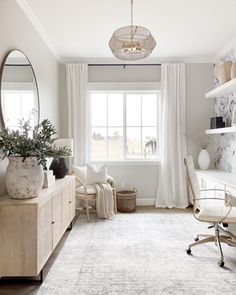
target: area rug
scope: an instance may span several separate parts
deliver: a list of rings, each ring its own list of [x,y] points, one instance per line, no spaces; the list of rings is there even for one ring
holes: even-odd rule
[[[226,268],[220,268],[217,263],[219,258],[217,247],[213,244],[201,245],[192,249],[193,255],[187,255],[185,250],[188,244],[192,242],[196,234],[207,232],[207,224],[196,221],[189,210],[177,210],[153,209],[140,209],[134,214],[119,214],[112,220],[98,220],[94,215],[88,224],[84,215],[80,216],[75,223],[56,259],[41,286],[34,289],[34,294],[55,295],[65,294],[78,295],[127,295],[194,294],[198,295],[211,294],[236,294],[236,249],[223,244]]]

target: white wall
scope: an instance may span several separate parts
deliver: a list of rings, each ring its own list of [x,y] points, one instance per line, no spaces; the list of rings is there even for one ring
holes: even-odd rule
[[[198,128],[203,131],[209,127],[210,118],[214,113],[214,108],[213,101],[204,98],[204,93],[213,88],[213,64],[186,64],[186,131],[190,134],[194,134]],[[129,163],[124,165],[109,165],[108,169],[110,174],[116,179],[118,190],[123,182],[126,187],[132,188],[134,185],[138,190],[137,200],[138,204],[154,204],[155,199],[159,173],[158,169],[158,165],[132,164]],[[157,66],[153,67],[145,67],[140,67],[112,67],[89,67],[89,82],[161,82],[161,68]],[[66,86],[65,65],[60,65],[60,87],[62,110],[66,107],[66,103],[64,99],[66,96]],[[187,142],[187,148],[188,154],[192,154],[196,163],[197,158],[200,148],[191,142]],[[63,136],[67,136],[66,115],[63,110],[61,114],[64,123],[61,127]]]
[[[39,90],[41,112],[40,115],[40,119],[49,118],[55,125],[59,132],[59,112],[58,89],[58,64],[56,60],[24,14],[14,0],[0,0],[0,63],[1,63],[6,53],[12,49],[20,49],[27,55],[33,66],[38,84]],[[0,194],[5,192],[3,176],[7,163],[0,160]]]
[[[186,134],[195,134],[200,130],[202,135],[206,129],[210,129],[210,118],[214,116],[214,99],[207,99],[204,97],[205,93],[212,89],[213,89],[213,64],[187,64],[186,67]],[[193,155],[195,166],[198,167],[197,160],[198,155],[200,151],[200,147],[194,143],[187,139],[187,153]],[[211,167],[213,167],[213,144],[208,148],[211,158]]]

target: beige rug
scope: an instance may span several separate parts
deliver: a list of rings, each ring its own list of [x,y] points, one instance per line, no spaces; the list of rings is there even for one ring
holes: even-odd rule
[[[193,294],[199,295],[208,294],[236,294],[236,249],[223,244],[226,268],[220,268],[217,263],[219,256],[215,244],[202,245],[192,249],[194,255],[188,256],[185,251],[188,244],[193,241],[193,237],[198,233],[206,232],[207,224],[200,223],[194,219],[190,211],[178,210],[150,209],[140,209],[134,214],[120,214],[113,220],[96,220],[94,216],[91,222],[87,224],[84,214],[80,216],[66,240],[59,254],[56,258],[42,285],[29,287],[21,286],[15,286],[14,291],[5,287],[1,294],[33,294],[58,295],[62,294],[81,295],[124,295]]]

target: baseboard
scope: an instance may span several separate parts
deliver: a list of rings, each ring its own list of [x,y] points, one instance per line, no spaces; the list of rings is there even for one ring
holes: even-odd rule
[[[136,199],[136,205],[139,206],[154,206],[155,204],[155,199]]]

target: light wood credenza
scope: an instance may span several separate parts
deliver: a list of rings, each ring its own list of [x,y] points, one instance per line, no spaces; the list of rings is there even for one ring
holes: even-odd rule
[[[48,188],[42,190],[38,197],[32,199],[22,200],[17,200],[11,199],[8,195],[0,196],[0,277],[35,277],[39,275],[42,281],[42,270],[45,264],[64,233],[72,221],[75,215],[75,180],[74,176],[66,176],[65,178],[58,180]]]

